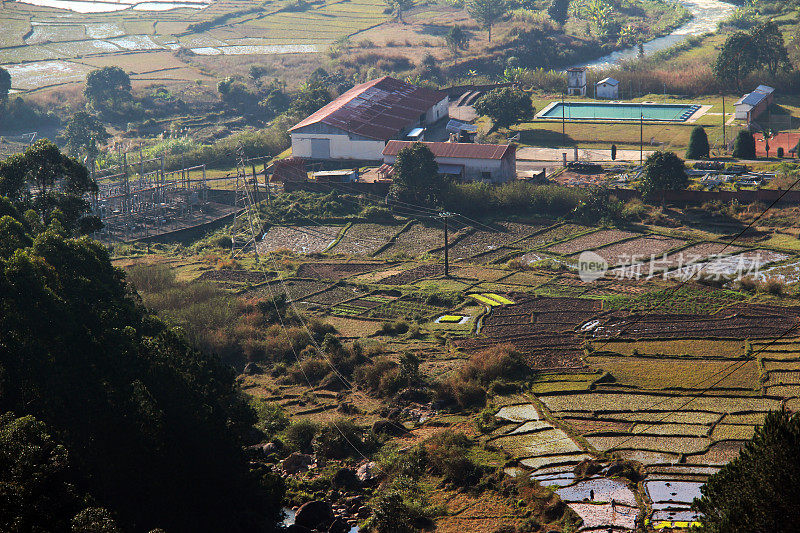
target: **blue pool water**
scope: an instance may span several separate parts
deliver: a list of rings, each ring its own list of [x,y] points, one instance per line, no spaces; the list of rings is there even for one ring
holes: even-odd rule
[[[633,121],[637,121],[641,118],[646,121],[663,121],[682,122],[686,120],[699,109],[700,105],[686,104],[656,104],[589,102],[558,102],[551,104],[550,108],[540,115],[540,118],[544,118],[576,120],[590,120],[595,119]]]

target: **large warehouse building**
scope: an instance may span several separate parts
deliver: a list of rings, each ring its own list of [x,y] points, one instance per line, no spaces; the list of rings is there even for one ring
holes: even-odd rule
[[[382,160],[382,153],[388,141],[394,139],[402,139],[413,130],[426,127],[448,117],[448,97],[446,93],[426,88],[417,87],[399,80],[386,76],[356,86],[291,128],[292,152],[294,157],[322,160],[354,160],[377,161]]]

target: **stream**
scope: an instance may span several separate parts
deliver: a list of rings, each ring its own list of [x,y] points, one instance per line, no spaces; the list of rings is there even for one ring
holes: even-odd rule
[[[643,44],[644,53],[648,54],[671,47],[688,37],[716,31],[717,24],[731,15],[736,9],[735,5],[719,0],[681,0],[681,2],[694,17],[685,24],[675,29],[672,33],[652,40]],[[624,60],[638,57],[639,51],[638,46],[617,51],[592,61],[577,65],[592,68],[604,68],[612,66]]]

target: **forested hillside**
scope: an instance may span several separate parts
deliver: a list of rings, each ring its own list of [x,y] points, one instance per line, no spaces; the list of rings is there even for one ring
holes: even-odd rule
[[[28,210],[24,216],[5,197],[0,203],[0,409],[0,453],[0,531],[149,531],[159,527],[169,532],[229,531],[265,532],[275,524],[283,489],[279,477],[251,471],[241,448],[252,440],[254,415],[235,386],[234,374],[215,360],[190,348],[182,337],[146,311],[121,270],[112,266],[106,250],[96,241],[68,236],[54,212]]]

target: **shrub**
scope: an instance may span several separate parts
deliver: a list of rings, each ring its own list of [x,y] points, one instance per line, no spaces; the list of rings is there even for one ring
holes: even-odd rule
[[[479,383],[472,381],[465,381],[456,376],[453,376],[443,381],[438,382],[435,391],[437,401],[447,404],[456,404],[463,409],[485,406],[486,398],[486,393]]]
[[[304,453],[311,453],[313,440],[319,429],[319,424],[309,420],[300,420],[291,424],[283,433],[283,440],[292,450]]]
[[[648,210],[647,206],[638,198],[635,198],[625,203],[621,212],[621,217],[626,220],[640,221],[644,219]]]
[[[166,265],[158,263],[152,263],[150,264],[137,264],[130,267],[126,270],[126,275],[129,282],[133,284],[139,292],[153,293],[160,292],[172,287],[176,284],[176,279],[174,271]]]
[[[460,432],[443,431],[432,437],[425,442],[425,447],[430,467],[435,474],[443,476],[445,481],[464,486],[474,481],[480,474],[480,470],[469,457],[469,450],[472,445],[470,439]]]
[[[287,377],[292,383],[301,384],[317,384],[330,372],[330,366],[328,362],[321,358],[314,357],[305,359],[291,366],[287,371]]]
[[[510,345],[499,345],[474,353],[467,362],[461,368],[458,373],[459,377],[465,381],[475,381],[486,384],[499,379],[522,379],[530,373],[530,368],[525,364],[521,353]]]
[[[756,151],[755,140],[751,132],[744,129],[739,131],[735,139],[734,144],[733,156],[737,158],[746,159],[754,159],[756,156]]]
[[[698,125],[694,127],[691,133],[689,144],[686,154],[687,159],[693,159],[706,158],[709,156],[710,148],[707,135],[704,128]]]
[[[271,438],[277,433],[285,429],[289,426],[289,419],[282,407],[278,404],[259,399],[253,398],[250,403],[254,410],[258,420],[255,426],[264,433],[267,439]]]
[[[374,530],[380,533],[409,533],[428,528],[432,517],[436,514],[435,510],[430,506],[416,483],[405,476],[397,476],[384,486],[370,502],[372,514],[366,524],[367,529]]]
[[[757,280],[751,277],[742,277],[739,281],[739,286],[740,290],[743,290],[749,292],[755,292],[758,286]]]
[[[778,158],[782,158],[786,155],[785,154],[784,148],[779,146],[777,149],[777,156]]]
[[[409,324],[404,320],[400,320],[393,322],[386,322],[382,323],[379,333],[383,335],[396,336],[408,332],[409,328]]]
[[[783,294],[785,289],[785,283],[779,279],[775,278],[767,278],[762,284],[763,289],[766,293],[774,295],[779,296]]]
[[[353,456],[360,456],[366,452],[362,435],[362,429],[348,419],[338,419],[322,426],[317,432],[312,443],[313,450],[317,456],[329,459],[343,459]]]

